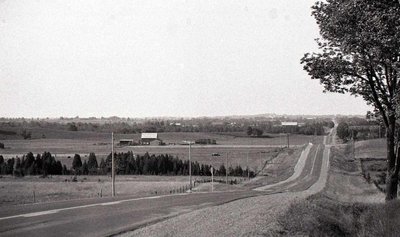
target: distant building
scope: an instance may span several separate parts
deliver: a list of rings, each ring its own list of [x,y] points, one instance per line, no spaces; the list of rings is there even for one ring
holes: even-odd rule
[[[283,128],[282,132],[289,133],[295,133],[298,129],[299,125],[298,122],[281,122],[281,125]]]
[[[159,145],[163,142],[158,138],[158,133],[142,133],[141,135],[140,144],[143,145]]]
[[[133,139],[120,139],[119,141],[119,145],[122,146],[129,146],[134,144],[134,143]]]
[[[298,122],[281,122],[281,126],[298,126]]]

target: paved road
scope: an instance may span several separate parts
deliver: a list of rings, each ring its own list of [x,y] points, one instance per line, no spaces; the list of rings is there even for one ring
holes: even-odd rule
[[[317,145],[310,145],[304,160],[299,159],[299,162],[304,162],[299,173],[295,173],[296,177],[272,186],[266,186],[262,192],[253,190],[229,192],[197,193],[149,197],[113,198],[102,199],[67,201],[48,204],[35,204],[0,208],[0,236],[107,236],[138,228],[161,220],[197,209],[209,206],[218,205],[243,198],[260,195],[266,195],[279,192],[303,191],[312,186],[319,178],[323,164],[323,155],[325,158],[327,148],[322,144]]]

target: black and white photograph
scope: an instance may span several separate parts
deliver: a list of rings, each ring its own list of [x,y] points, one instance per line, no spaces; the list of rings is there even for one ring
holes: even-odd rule
[[[296,236],[400,237],[400,0],[49,0],[0,0],[0,236],[56,237],[67,236],[169,237]]]

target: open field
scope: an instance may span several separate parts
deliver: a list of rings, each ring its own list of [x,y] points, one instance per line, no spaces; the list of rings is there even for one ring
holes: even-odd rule
[[[49,151],[53,153],[67,154],[95,152],[97,154],[109,153],[111,149],[111,134],[98,133],[76,132],[76,137],[68,137],[70,136],[56,138],[34,139],[25,140],[21,139],[0,140],[5,145],[5,149],[0,150],[0,154],[23,154],[30,151],[36,153],[42,153],[45,151]],[[227,135],[221,135],[209,133],[159,133],[159,138],[163,140],[166,144],[179,144],[186,139],[191,141],[202,138],[206,138],[215,139],[217,142],[216,148],[220,145],[232,145],[275,146],[284,146],[288,143],[285,135],[276,135],[270,138],[238,137]],[[291,145],[301,145],[309,142],[318,143],[322,142],[322,136],[291,135],[289,140]],[[129,138],[138,141],[140,135],[138,134],[115,135],[116,144],[120,138]],[[122,151],[135,150],[135,146],[129,147],[120,147],[116,150]],[[90,137],[86,135],[90,133]]]
[[[7,190],[7,192],[1,192],[0,199],[0,206],[28,203],[32,203],[35,192],[35,202],[44,202],[65,200],[87,198],[98,198],[101,192],[103,196],[110,196],[111,191],[110,176],[77,176],[77,182],[72,182],[72,176],[50,176],[47,178],[41,178],[38,176],[26,176],[21,178],[17,178],[10,176],[3,176],[0,180],[0,190]],[[249,157],[250,169],[258,171],[261,166],[265,168],[261,176],[239,185],[230,185],[215,183],[215,190],[227,190],[250,189],[258,185],[275,182],[290,176],[303,148],[279,149],[270,149],[267,153],[261,153],[261,160],[260,153],[250,153]],[[130,195],[143,195],[166,194],[188,185],[189,176],[146,176],[118,175],[116,181],[117,196]],[[201,160],[201,156],[194,156],[194,159],[202,163],[210,163],[218,167],[219,163],[225,162],[225,157],[211,157],[211,162],[208,156],[206,160]],[[230,155],[229,164],[236,165],[238,164],[245,168],[246,159],[240,156],[236,156]],[[195,189],[201,191],[206,191],[211,188],[209,183],[200,184],[200,189],[197,188],[198,182]],[[206,176],[193,176],[193,182],[198,181],[208,180],[212,177]],[[229,177],[229,180],[239,180],[245,178],[239,177]],[[225,180],[225,177],[215,176],[215,180]],[[273,163],[269,163],[270,159]]]
[[[233,166],[240,165],[243,167],[247,166],[247,153],[249,153],[249,167],[254,170],[259,169],[262,161],[269,158],[269,154],[279,147],[286,145],[286,136],[275,135],[276,137],[267,138],[239,137],[231,135],[224,135],[208,133],[160,133],[159,136],[164,142],[168,143],[178,144],[185,140],[193,140],[201,138],[209,138],[217,140],[218,145],[192,145],[192,159],[201,163],[208,164],[212,164],[218,167],[225,162],[225,157],[228,153],[228,166]],[[60,161],[70,167],[72,163],[72,159],[75,153],[80,154],[84,160],[92,151],[96,154],[98,161],[111,153],[111,147],[110,134],[87,132],[75,132],[63,131],[58,138],[53,138],[24,140],[20,139],[12,140],[2,140],[1,142],[5,144],[5,149],[0,150],[0,154],[5,158],[20,157],[29,152],[36,154],[41,154],[45,151],[49,151]],[[188,159],[188,146],[176,145],[168,145],[166,146],[128,146],[122,147],[116,146],[115,151],[120,152],[132,151],[136,154],[143,154],[147,152],[151,154],[169,154],[177,156],[182,159]],[[322,136],[290,135],[290,144],[296,146],[302,145],[309,142],[318,143],[322,142]],[[121,138],[131,138],[135,140],[139,140],[139,134],[116,135],[117,142]],[[219,157],[211,156],[212,152],[222,154]],[[54,130],[54,136],[58,135]],[[63,136],[67,138],[59,138]]]
[[[47,178],[41,178],[38,176],[28,176],[21,178],[15,178],[11,176],[4,176],[0,178],[0,206],[14,205],[19,204],[33,203],[35,194],[35,202],[48,202],[87,198],[97,198],[111,196],[111,178],[108,176],[77,176],[77,182],[71,182],[73,176],[50,176]],[[188,187],[189,183],[189,176],[116,176],[116,194],[119,196],[125,196],[129,195],[136,196],[142,196],[160,194],[168,194],[173,190],[178,191],[181,187],[181,191]],[[201,180],[208,177],[194,176],[192,178],[193,182],[197,180]],[[237,177],[229,177],[229,180],[238,179]],[[216,177],[216,179],[225,179],[225,177]]]

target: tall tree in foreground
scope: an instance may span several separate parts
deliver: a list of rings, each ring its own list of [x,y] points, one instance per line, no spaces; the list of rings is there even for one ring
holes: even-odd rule
[[[328,0],[316,2],[312,9],[312,14],[315,18],[319,27],[322,39],[317,40],[321,53],[305,54],[301,61],[305,69],[313,79],[318,79],[324,87],[324,92],[349,93],[356,96],[361,96],[368,104],[372,105],[382,118],[386,128],[387,148],[387,177],[386,200],[391,200],[397,198],[398,180],[400,165],[400,156],[397,119],[399,107],[400,47],[400,3],[396,0]]]

